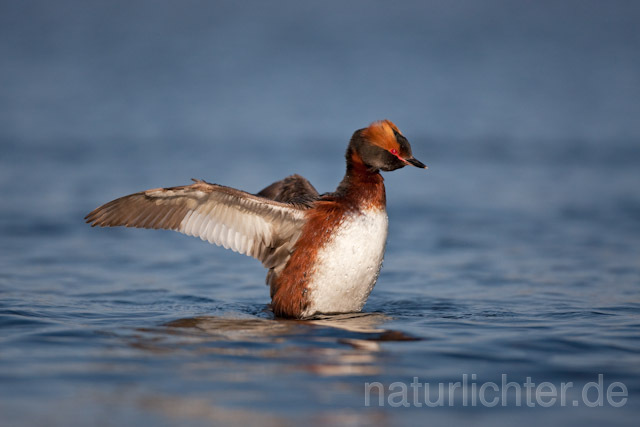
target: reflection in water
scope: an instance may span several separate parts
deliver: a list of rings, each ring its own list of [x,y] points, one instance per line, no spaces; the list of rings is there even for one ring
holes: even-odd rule
[[[418,340],[401,332],[384,329],[383,324],[391,318],[378,313],[354,313],[331,316],[319,316],[307,321],[241,317],[204,316],[174,320],[156,328],[137,329],[135,336],[127,338],[129,346],[157,356],[156,359],[174,356],[180,360],[179,368],[175,373],[185,382],[207,383],[208,392],[206,396],[175,391],[167,394],[153,390],[137,395],[133,401],[138,408],[178,419],[195,419],[242,424],[282,425],[284,420],[275,413],[271,412],[274,389],[300,389],[301,384],[309,384],[310,399],[322,399],[326,394],[334,396],[347,392],[357,396],[361,389],[361,384],[372,376],[382,374],[385,364],[380,361],[386,356],[381,343],[385,341],[399,341]],[[311,416],[312,424],[325,422],[385,425],[384,416],[378,411],[357,414],[352,411],[334,410],[330,412],[321,411]],[[310,378],[334,378],[319,389]],[[286,419],[296,419],[294,407]],[[244,402],[237,411],[229,408],[236,406],[236,402]],[[307,413],[302,415],[307,422],[310,417]],[[280,379],[275,385],[272,378]]]
[[[251,335],[251,331],[263,334],[265,330],[276,330],[281,331],[295,325],[316,325],[336,328],[354,332],[373,333],[384,332],[378,327],[390,318],[380,313],[348,313],[336,315],[319,315],[307,320],[302,320],[251,318],[239,318],[208,316],[180,319],[166,323],[166,327],[189,328],[194,328],[214,334],[221,333],[225,331],[236,331],[241,330],[246,331]]]
[[[380,326],[391,318],[380,313],[351,313],[338,315],[322,315],[309,320],[295,320],[206,316],[180,319],[166,323],[162,328],[140,329],[129,344],[136,348],[158,353],[187,351],[193,354],[205,354],[228,355],[267,359],[282,358],[291,359],[292,363],[286,365],[289,370],[300,370],[313,372],[325,376],[352,375],[365,375],[379,372],[379,365],[375,364],[375,354],[381,351],[380,343],[386,341],[413,341],[419,339],[398,331],[384,329]]]

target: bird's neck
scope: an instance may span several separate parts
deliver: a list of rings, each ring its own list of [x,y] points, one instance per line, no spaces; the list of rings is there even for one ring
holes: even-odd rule
[[[364,163],[361,158],[354,150],[349,149],[346,156],[347,164],[345,176],[339,185],[336,194],[340,197],[360,208],[377,208],[384,209],[386,205],[386,197],[384,184],[384,180],[378,169],[371,168]]]

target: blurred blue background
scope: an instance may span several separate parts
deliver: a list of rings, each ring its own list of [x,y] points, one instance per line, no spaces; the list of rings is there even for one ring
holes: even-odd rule
[[[343,140],[352,128],[381,117],[392,117],[415,135],[465,139],[494,137],[529,141],[633,139],[639,137],[638,30],[638,6],[633,2],[563,1],[519,2],[497,1],[474,2],[404,1],[392,5],[381,1],[315,2],[278,1],[274,2],[142,1],[78,2],[3,2],[1,22],[3,68],[2,137],[36,142],[57,140],[96,143],[95,139],[127,138],[139,144],[169,139],[219,141],[233,136],[239,141],[260,138],[291,149],[291,140],[306,140],[319,133]]]
[[[323,1],[0,1],[0,331],[0,411],[10,425],[174,423],[318,423],[395,425],[424,419],[424,410],[363,409],[363,381],[411,381],[413,376],[450,381],[475,372],[484,380],[494,380],[505,372],[516,378],[583,383],[603,372],[608,381],[624,381],[633,397],[624,408],[540,408],[529,411],[528,423],[632,424],[638,415],[640,287],[640,3],[632,1]],[[81,219],[96,206],[121,195],[153,187],[186,184],[192,176],[254,192],[291,173],[302,173],[322,192],[333,190],[344,173],[343,154],[351,132],[383,117],[393,120],[412,143],[415,156],[431,167],[386,173],[390,230],[385,266],[365,311],[383,315],[378,324],[422,339],[411,343],[385,343],[374,351],[345,343],[369,338],[329,326],[315,327],[272,321],[264,310],[269,297],[257,262],[176,234],[127,230],[92,230]],[[493,410],[452,407],[430,415],[435,423],[471,422],[508,426],[523,408]],[[231,320],[202,327],[178,333],[165,324],[206,315]],[[264,329],[278,329],[264,342]]]

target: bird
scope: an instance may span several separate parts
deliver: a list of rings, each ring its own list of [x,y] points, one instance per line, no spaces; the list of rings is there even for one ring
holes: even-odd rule
[[[173,230],[258,259],[268,270],[266,282],[270,289],[272,313],[279,318],[307,319],[319,315],[361,312],[378,278],[382,265],[388,231],[385,186],[381,171],[394,171],[408,165],[424,169],[428,167],[413,156],[410,143],[393,122],[385,119],[376,121],[352,134],[346,152],[346,173],[334,192],[319,194],[307,179],[295,174],[273,183],[255,194],[197,179],[190,185],[151,189],[121,197],[102,205],[86,215],[85,221],[93,227],[127,227]]]

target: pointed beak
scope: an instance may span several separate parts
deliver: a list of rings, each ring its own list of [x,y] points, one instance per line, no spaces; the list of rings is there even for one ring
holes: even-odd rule
[[[415,167],[426,169],[428,168],[427,166],[418,160],[413,157],[409,158],[404,160]]]

